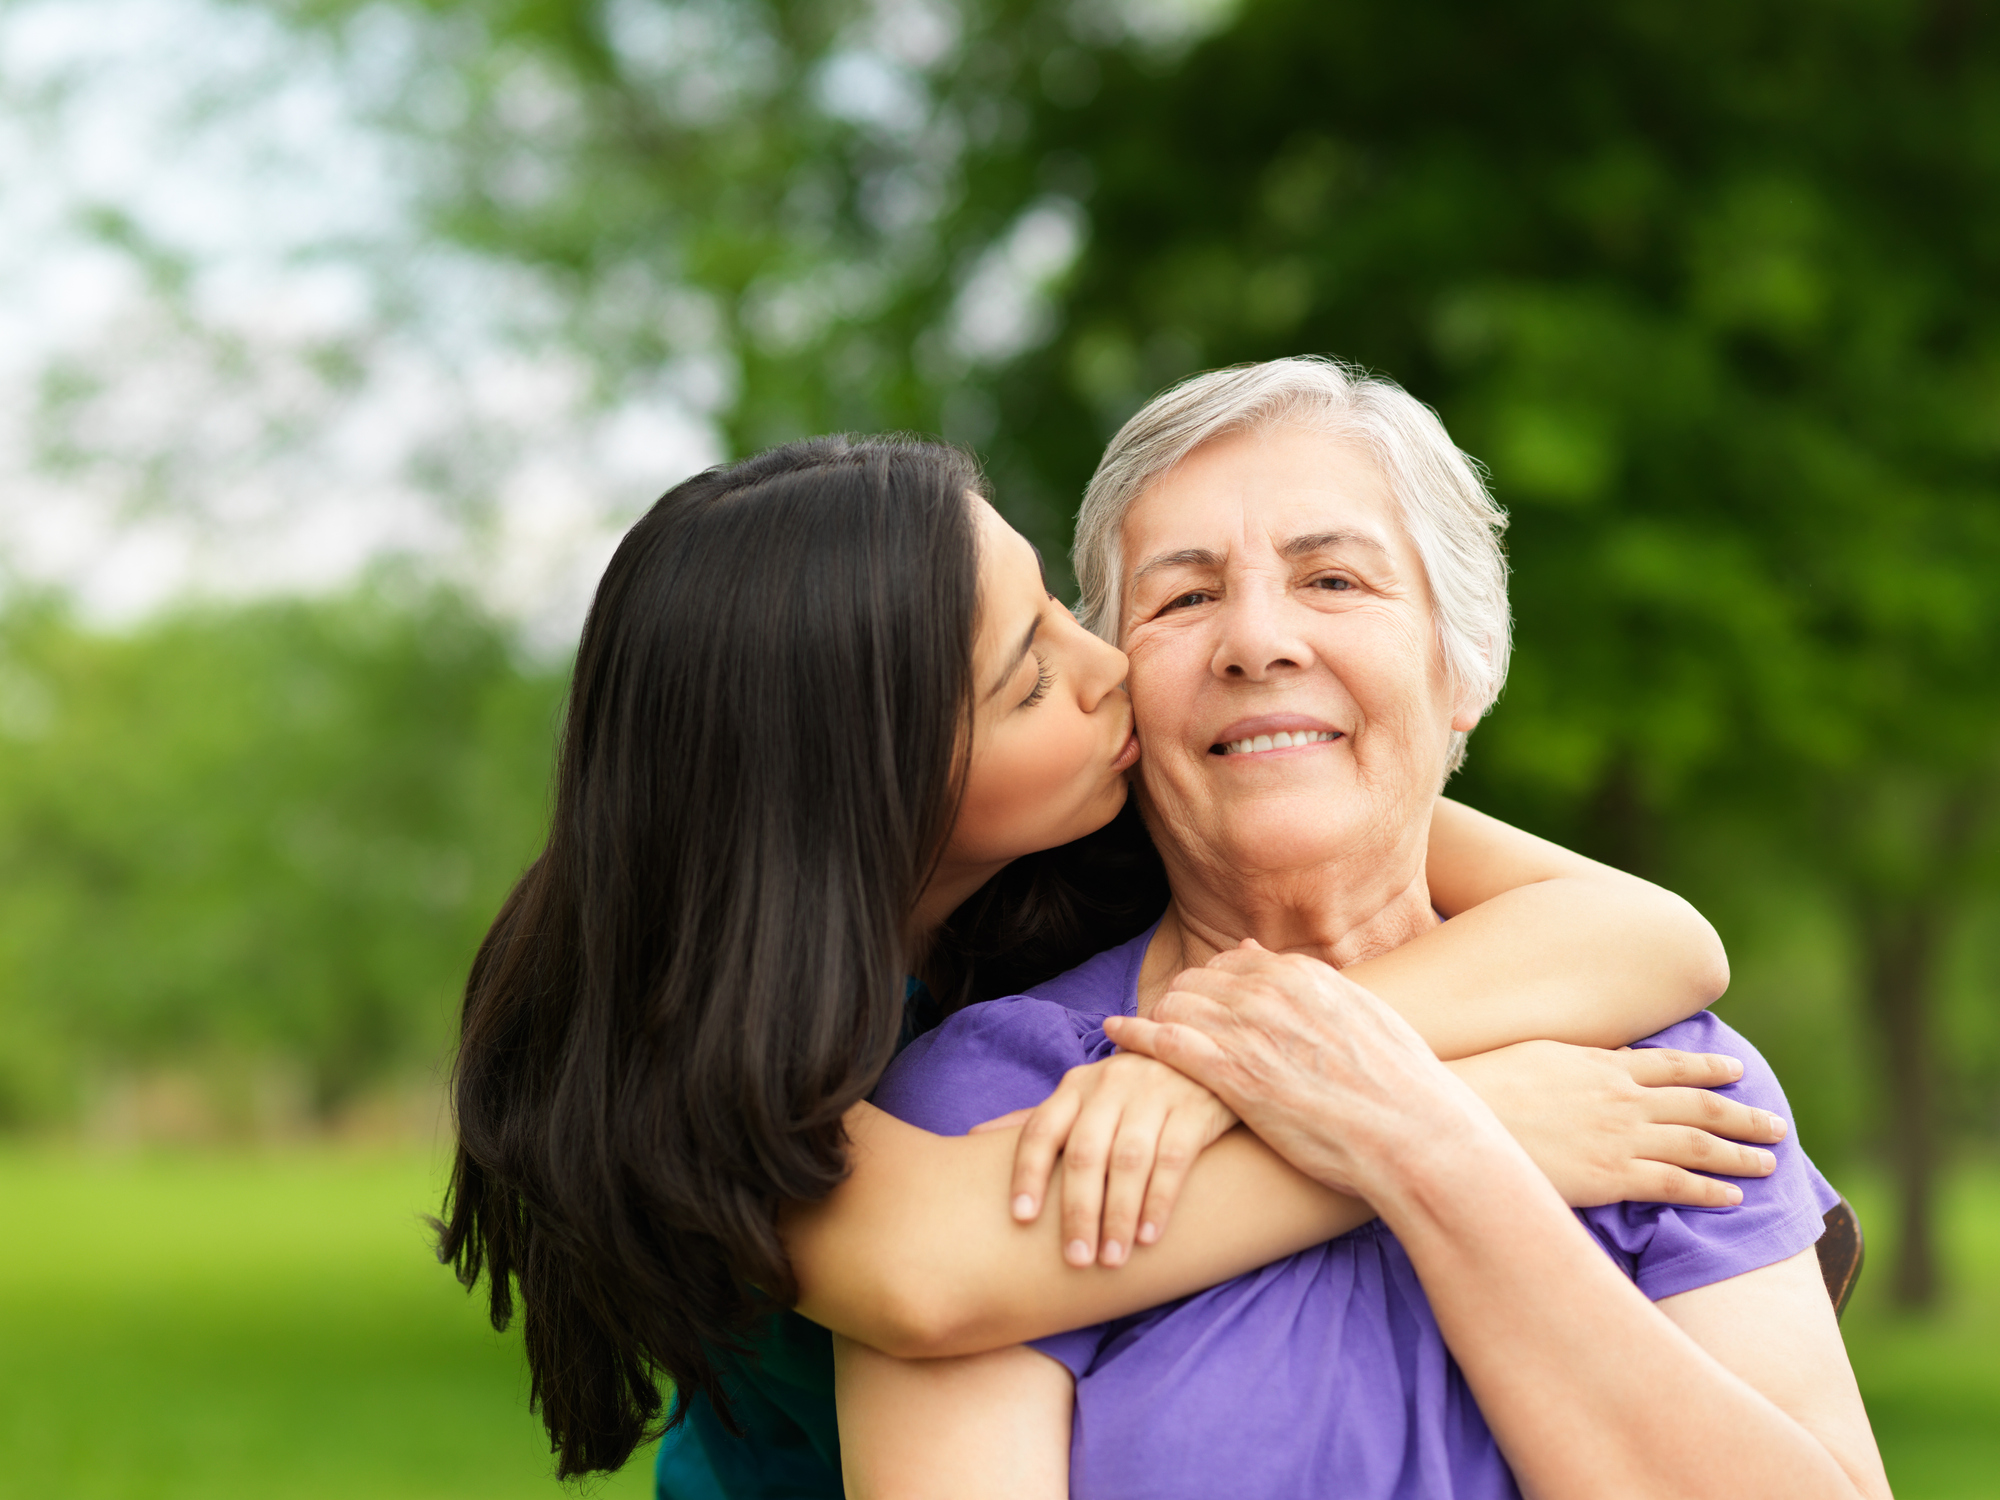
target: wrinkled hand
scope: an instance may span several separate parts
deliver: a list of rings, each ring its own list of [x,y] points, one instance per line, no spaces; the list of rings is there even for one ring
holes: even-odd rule
[[[1248,940],[1202,967],[1181,973],[1148,1018],[1107,1018],[1106,1031],[1120,1047],[1163,1062],[1206,1085],[1297,1169],[1325,1185],[1378,1202],[1375,1189],[1392,1186],[1395,1162],[1411,1151],[1494,1126],[1468,1088],[1441,1065],[1409,1023],[1377,997],[1318,959],[1271,952]]]
[[[1696,1172],[1756,1178],[1775,1169],[1773,1153],[1737,1142],[1777,1143],[1787,1134],[1784,1120],[1711,1091],[1742,1076],[1737,1059],[1665,1049],[1603,1050],[1538,1040],[1503,1048],[1447,1065],[1480,1095],[1573,1208],[1625,1201],[1652,1201],[1720,1208],[1741,1201],[1741,1190]]]
[[[976,1132],[1021,1125],[1011,1189],[1014,1218],[1025,1223],[1037,1218],[1058,1154],[1062,1162],[1062,1238],[1065,1260],[1076,1266],[1125,1264],[1134,1245],[1152,1245],[1162,1236],[1190,1166],[1203,1150],[1235,1125],[1238,1117],[1206,1087],[1163,1063],[1130,1053],[1070,1069],[1054,1093],[1040,1105],[974,1126]]]

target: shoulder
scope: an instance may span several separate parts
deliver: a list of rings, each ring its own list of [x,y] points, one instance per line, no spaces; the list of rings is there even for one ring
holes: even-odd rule
[[[1684,1051],[1716,1053],[1734,1057],[1744,1065],[1741,1079],[1717,1091],[1757,1108],[1770,1110],[1789,1120],[1789,1107],[1781,1084],[1770,1065],[1750,1041],[1711,1012],[1706,1010],[1633,1044],[1635,1048],[1670,1048]]]
[[[1839,1198],[1806,1154],[1793,1127],[1773,1149],[1777,1168],[1768,1178],[1727,1179],[1743,1189],[1743,1202],[1727,1209],[1704,1209],[1628,1202],[1585,1211],[1580,1216],[1606,1249],[1630,1271],[1640,1288],[1655,1301],[1784,1260],[1815,1243],[1824,1229],[1823,1215]],[[1770,1065],[1747,1039],[1706,1010],[1634,1045],[1717,1053],[1738,1058],[1744,1066],[1742,1079],[1717,1091],[1793,1123],[1785,1093]]]
[[[1067,1008],[1099,1018],[1125,1010],[1127,1000],[1136,993],[1137,975],[1158,922],[1136,938],[1100,952],[1080,965],[1030,988],[1026,993],[1033,998],[1052,1001]]]
[[[1066,1071],[1110,1050],[1101,1028],[1102,1017],[1031,996],[1016,996],[969,1006],[911,1044],[886,1071],[873,1096],[875,1105],[907,1122],[940,1134],[963,1134],[979,1122],[1037,1104],[1048,1095]]]

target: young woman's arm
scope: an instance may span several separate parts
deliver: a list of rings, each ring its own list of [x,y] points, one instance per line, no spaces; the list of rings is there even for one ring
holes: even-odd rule
[[[1057,1214],[1023,1224],[1011,1218],[1003,1192],[1020,1127],[961,1137],[938,1137],[863,1104],[850,1112],[850,1177],[824,1203],[788,1210],[781,1224],[800,1283],[799,1311],[841,1335],[910,1358],[969,1354],[1111,1319],[1182,1297],[1346,1232],[1373,1215],[1371,1208],[1300,1177],[1248,1131],[1233,1128],[1195,1162],[1187,1177],[1174,1235],[1136,1251],[1121,1269],[1064,1264]],[[1452,1065],[1514,1133],[1566,1200],[1578,1207],[1642,1197],[1718,1207],[1732,1200],[1736,1190],[1685,1168],[1759,1176],[1770,1169],[1765,1154],[1707,1133],[1776,1140],[1783,1130],[1776,1118],[1686,1084],[1721,1085],[1741,1074],[1734,1059],[1660,1049],[1616,1053],[1537,1042]],[[1181,1075],[1141,1057],[1115,1060],[1152,1067],[1184,1085]]]
[[[787,1209],[780,1224],[799,1280],[801,1313],[865,1344],[915,1357],[990,1349],[1155,1306],[1331,1238],[1367,1218],[1369,1209],[1302,1183],[1244,1131],[1233,1131],[1194,1163],[1180,1192],[1175,1234],[1114,1270],[1068,1268],[1060,1249],[1080,1235],[1095,1254],[1104,1184],[1052,1214],[1023,1225],[1010,1216],[1018,1129],[952,1139],[936,1137],[859,1104],[846,1121],[854,1146],[850,1179],[823,1203]],[[1680,898],[1441,798],[1433,822],[1429,873],[1435,902],[1455,920],[1352,973],[1404,1012],[1444,1057],[1541,1037],[1616,1046],[1696,1012],[1726,984],[1726,965],[1711,927]],[[1770,1122],[1694,1108],[1688,1090],[1658,1088],[1632,1092],[1620,1104],[1631,1127],[1673,1127],[1673,1143],[1649,1147],[1619,1184],[1627,1193],[1706,1203],[1713,1185],[1680,1169],[1755,1171],[1714,1136],[1771,1141]],[[1726,1083],[1733,1074],[1682,1075],[1680,1084]],[[1615,1019],[1593,1028],[1588,1022],[1600,1009]]]
[[[1427,869],[1434,904],[1453,920],[1380,958],[1350,966],[1346,972],[1406,1016],[1442,1060],[1459,1061],[1533,1040],[1617,1048],[1694,1015],[1727,988],[1728,964],[1715,930],[1686,901],[1652,884],[1584,858],[1441,797],[1433,810]],[[1201,1092],[1210,1107],[1136,1113],[1103,1075],[1115,1062],[1074,1070],[1047,1101],[1017,1117],[1025,1122],[1008,1195],[1020,1219],[1038,1216],[1060,1158],[1063,1246],[1073,1264],[1120,1264],[1135,1242],[1150,1243],[1164,1232],[1185,1168],[1235,1120]],[[1666,1157],[1652,1198],[1712,1207],[1720,1202],[1679,1167],[1739,1173],[1736,1158],[1685,1138]],[[1678,1115],[1648,1123],[1699,1127],[1707,1117],[1684,1098]],[[1738,1139],[1769,1142],[1777,1136],[1753,1132]],[[1505,1070],[1486,1069],[1482,1075],[1502,1082]]]
[[[957,1358],[908,1362],[836,1337],[836,1393],[845,1494],[857,1500],[1066,1500],[1074,1388],[1070,1372],[1054,1359],[1024,1346]]]
[[[1584,858],[1442,797],[1434,810],[1426,871],[1434,905],[1451,920],[1422,937],[1345,972],[1403,1014],[1441,1059],[1450,1060],[1537,1038],[1598,1047],[1622,1046],[1692,1016],[1719,997],[1729,983],[1726,955],[1711,925],[1686,901],[1650,883]]]
[[[1180,1232],[1118,1269],[1068,1267],[1061,1258],[1055,1214],[1024,1225],[1010,1216],[1005,1190],[1018,1129],[956,1137],[935,1136],[864,1104],[848,1112],[851,1173],[826,1201],[785,1210],[780,1225],[799,1282],[798,1312],[836,1332],[894,1354],[915,1358],[983,1351],[1132,1313],[1184,1296],[1348,1231],[1373,1216],[1368,1206],[1322,1187],[1296,1172],[1246,1130],[1232,1130],[1201,1156],[1181,1193]]]

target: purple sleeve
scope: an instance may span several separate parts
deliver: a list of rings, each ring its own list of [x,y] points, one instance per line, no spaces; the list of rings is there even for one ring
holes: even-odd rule
[[[906,1048],[880,1081],[872,1101],[897,1118],[939,1134],[962,1134],[979,1122],[1042,1102],[1070,1069],[1108,1050],[1101,1031],[1084,1032],[1091,1019],[1049,1001],[1018,997],[969,1006]],[[1078,1376],[1090,1365],[1108,1325],[1099,1325],[1033,1341],[1031,1346],[1056,1358]]]
[[[1800,1148],[1795,1127],[1774,1149],[1777,1169],[1767,1178],[1726,1178],[1744,1191],[1741,1205],[1716,1209],[1640,1203],[1617,1204],[1578,1212],[1588,1229],[1650,1299],[1657,1301],[1787,1259],[1817,1242],[1824,1229],[1823,1216],[1839,1198]],[[1750,1043],[1707,1011],[1634,1045],[1718,1053],[1738,1058],[1744,1064],[1743,1078],[1717,1092],[1792,1121],[1788,1103],[1772,1069]]]

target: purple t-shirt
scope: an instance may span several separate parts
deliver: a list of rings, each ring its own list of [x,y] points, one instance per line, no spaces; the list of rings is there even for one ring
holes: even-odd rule
[[[1344,1500],[1518,1496],[1514,1481],[1443,1339],[1406,1252],[1380,1221],[1203,1292],[1132,1317],[1035,1341],[1077,1378],[1069,1492],[1074,1500],[1342,1496]],[[951,1134],[1045,1098],[1068,1068],[1111,1055],[1101,1022],[1108,1013],[1135,1014],[1138,975],[1150,932],[1020,996],[969,1007],[911,1045],[884,1075],[874,1101],[890,1113],[936,1133]],[[1616,1264],[1655,1301],[1776,1262],[1814,1244],[1837,1197],[1788,1134],[1770,1178],[1741,1180],[1743,1204],[1719,1210],[1632,1203],[1579,1211],[1577,1216]],[[1747,1042],[1706,1011],[1637,1044],[1724,1053],[1743,1060],[1744,1076],[1720,1092],[1789,1119],[1787,1102],[1770,1068]]]

